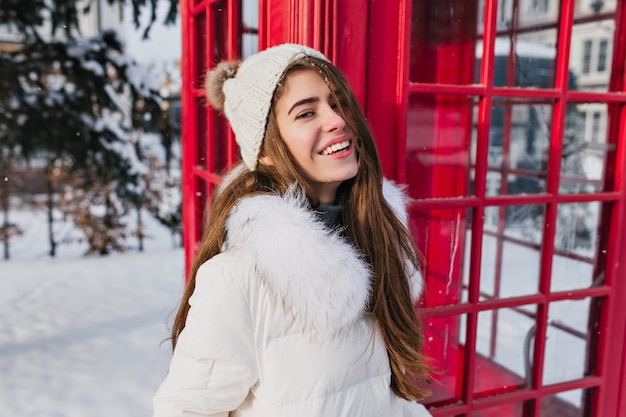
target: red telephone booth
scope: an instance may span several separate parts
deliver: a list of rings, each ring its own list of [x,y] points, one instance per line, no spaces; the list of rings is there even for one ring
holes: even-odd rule
[[[202,88],[205,71],[221,59],[243,57],[269,46],[285,42],[305,43],[321,50],[342,69],[353,86],[375,132],[386,176],[406,184],[413,201],[410,211],[411,230],[426,260],[426,292],[419,307],[425,318],[428,352],[441,372],[431,386],[433,395],[425,402],[434,416],[501,416],[598,417],[626,415],[626,84],[626,0],[182,0],[183,46],[183,200],[186,259],[189,266],[201,234],[205,207],[221,172],[237,159],[237,150],[226,120],[205,106]]]

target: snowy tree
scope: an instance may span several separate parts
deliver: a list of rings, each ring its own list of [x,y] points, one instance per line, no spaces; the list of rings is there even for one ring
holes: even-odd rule
[[[0,0],[0,25],[5,25],[18,31],[23,37],[24,42],[40,41],[43,39],[42,32],[45,23],[49,23],[51,35],[62,34],[64,38],[69,39],[80,36],[79,15],[89,13],[97,4],[100,0]],[[118,5],[120,16],[124,11],[124,7],[128,2],[131,6],[135,28],[140,29],[140,17],[145,8],[149,8],[150,18],[146,26],[142,28],[144,38],[148,38],[150,30],[156,19],[157,0],[106,0],[109,5]],[[169,9],[163,23],[167,25],[175,23],[178,12],[178,0],[169,0]]]
[[[15,224],[10,221],[10,197],[12,189],[12,184],[14,161],[16,158],[16,142],[14,137],[6,135],[6,131],[11,129],[11,126],[15,126],[15,120],[6,120],[5,116],[5,112],[0,106],[0,208],[2,212],[2,222],[0,225],[0,240],[3,246],[3,255],[4,259],[9,259],[10,255],[10,241],[12,237],[22,234],[20,228]],[[0,102],[7,96],[7,92],[3,85],[0,85]],[[0,81],[2,78],[2,73],[0,73]]]
[[[7,172],[11,168],[8,164],[17,159],[28,161],[34,158],[45,160],[48,183],[48,204],[50,255],[54,257],[57,243],[51,225],[53,221],[54,194],[59,191],[59,177],[67,178],[74,197],[66,210],[86,233],[105,233],[100,227],[81,227],[88,220],[107,223],[104,216],[117,219],[128,210],[127,205],[137,204],[146,194],[146,176],[149,166],[148,161],[142,160],[136,138],[139,132],[158,130],[161,113],[159,92],[138,64],[124,53],[123,44],[115,32],[107,30],[90,39],[79,38],[78,14],[89,10],[97,0],[78,1],[56,0],[46,2],[38,0],[0,0],[0,23],[19,30],[24,43],[14,51],[0,52],[0,141],[3,151],[1,168]],[[132,0],[133,14],[136,23],[143,7],[147,7],[146,0]],[[171,0],[166,23],[176,20],[177,1]],[[104,253],[121,248],[115,244],[106,244],[101,248],[91,248],[92,252]],[[52,32],[51,40],[44,40],[40,32],[46,19]],[[150,3],[152,19],[144,30],[146,36],[155,18],[156,1]],[[122,13],[125,0],[106,0],[111,4],[118,4]],[[125,225],[108,222],[108,228],[121,230]],[[87,238],[90,243],[122,235],[113,233],[109,238]],[[100,211],[102,205],[105,214],[85,213],[90,210]],[[101,202],[91,207],[80,200]],[[8,232],[3,230],[2,237],[8,239]],[[55,36],[60,30],[63,36]]]
[[[154,218],[169,229],[173,240],[173,246],[182,246],[182,197],[181,193],[182,183],[180,161],[181,156],[179,146],[169,148],[161,146],[154,146],[156,141],[168,136],[166,135],[160,137],[144,135],[143,140],[149,162],[151,175],[146,176],[147,192],[146,197],[148,210]]]
[[[2,222],[0,225],[0,240],[3,246],[3,257],[5,260],[10,258],[10,240],[15,236],[21,235],[22,231],[17,224],[11,222],[9,215],[10,210],[11,181],[9,180],[12,176],[11,167],[12,169],[12,149],[8,147],[0,147],[0,205],[2,213]]]
[[[153,77],[161,81],[160,88],[161,95],[164,99],[163,106],[166,110],[158,122],[159,136],[144,135],[141,142],[141,156],[150,166],[150,175],[145,178],[148,193],[145,195],[146,207],[153,217],[170,230],[174,246],[182,246],[182,197],[181,190],[182,186],[180,142],[179,143],[180,129],[179,122],[175,114],[180,111],[179,100],[179,94],[181,86],[180,71],[172,62],[151,62],[146,69]]]
[[[151,119],[158,119],[160,111],[158,91],[142,75],[142,69],[122,52],[122,45],[115,32],[106,31],[91,39],[71,40],[67,42],[33,43],[16,52],[5,54],[1,57],[12,63],[2,68],[8,68],[2,82],[11,86],[9,100],[0,102],[0,109],[15,128],[4,135],[13,138],[25,159],[36,157],[45,158],[49,182],[48,203],[49,217],[52,221],[53,195],[56,190],[53,185],[53,170],[60,165],[83,177],[85,187],[95,183],[114,184],[113,190],[121,200],[131,200],[137,194],[143,193],[141,176],[147,168],[139,160],[131,140],[133,131],[143,127]],[[55,239],[50,235],[51,257],[55,254]]]

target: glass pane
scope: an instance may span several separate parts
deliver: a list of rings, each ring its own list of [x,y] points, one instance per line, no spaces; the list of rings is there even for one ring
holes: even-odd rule
[[[589,414],[585,414],[583,408],[584,401],[583,403],[584,396],[590,394],[592,390],[585,390],[580,389],[576,390],[568,391],[555,395],[542,398],[541,405],[541,416],[560,417],[582,417]]]
[[[203,88],[206,71],[206,33],[206,16],[204,11],[194,17],[194,24],[195,32],[193,39],[197,42],[195,46],[196,61],[196,65],[194,77],[194,81],[195,85],[192,85],[192,88]]]
[[[540,247],[531,247],[516,243],[508,243],[503,244],[502,269],[500,276],[499,291],[498,298],[505,298],[519,296],[536,294],[538,292],[541,258]]]
[[[604,92],[609,91],[609,85],[613,52],[613,41],[615,29],[614,16],[610,13],[615,12],[617,1],[577,1],[575,8],[575,20],[572,32],[570,55],[570,88],[572,89]]]
[[[560,9],[560,1],[534,0],[521,3],[518,9],[518,28],[523,30],[517,35],[516,48],[515,86],[542,88],[554,88],[554,82],[557,39],[558,35],[558,21]]]
[[[472,221],[473,209],[468,209],[467,225],[465,228],[465,239],[462,248],[463,257],[461,267],[463,279],[463,283],[461,293],[461,302],[465,303],[469,301],[469,278],[472,256],[471,246],[472,238]],[[481,280],[481,277],[477,278]]]
[[[516,56],[517,60],[516,65],[515,86],[523,87],[544,88],[554,88],[554,81],[556,56],[557,32],[555,29],[524,33],[518,36],[516,43]]]
[[[208,138],[207,115],[206,100],[203,98],[196,98],[194,102],[196,110],[196,123],[197,143],[198,147],[197,152],[198,152],[197,156],[198,160],[194,162],[196,166],[206,169],[207,167],[207,146]]]
[[[427,387],[432,391],[432,395],[426,399],[425,405],[433,404],[440,405],[450,404],[460,401],[460,396],[463,379],[461,371],[464,367],[463,359],[465,355],[463,342],[459,336],[462,323],[461,316],[452,316],[429,319],[425,321],[425,354],[434,359],[434,367],[441,372],[435,376],[436,381]]]
[[[216,116],[215,131],[214,153],[215,173],[221,173],[227,168],[229,160],[228,155],[228,145],[230,128],[227,119],[221,115]]]
[[[555,237],[555,252],[553,260],[552,272],[551,291],[562,291],[592,287],[594,280],[593,273],[594,269],[593,264],[598,242],[597,236],[599,224],[601,206],[599,202],[582,203],[560,204],[557,210],[557,221]]]
[[[469,227],[471,220],[470,210],[462,209],[449,209],[445,210],[417,211],[411,218],[411,231],[418,247],[424,256],[425,260],[426,295],[423,300],[424,306],[439,306],[459,303],[463,286],[462,278],[469,265],[463,256],[470,244],[470,236]]]
[[[242,36],[241,46],[242,54],[243,59],[254,54],[258,52],[258,34],[253,34],[243,33]]]
[[[214,54],[214,62],[217,63],[228,58],[228,42],[227,42],[229,34],[228,30],[228,16],[226,3],[224,2],[212,6],[213,10],[213,30],[214,42],[213,46]]]
[[[474,98],[462,96],[436,95],[410,94],[408,102],[406,158],[407,181],[411,197],[418,198],[454,197],[470,195],[470,161],[475,159],[470,153],[470,146],[473,108],[476,102]]]
[[[548,326],[546,338],[543,377],[543,384],[548,385],[582,378],[585,374],[585,365],[588,359],[587,329],[589,324],[589,310],[590,298],[581,300],[569,300],[550,303],[549,310]]]
[[[518,35],[514,42],[514,50],[510,36],[500,36],[496,39],[494,47],[495,63],[493,85],[497,87],[517,87],[554,88],[554,74],[556,54],[556,30],[547,31],[543,31],[526,33],[522,35]],[[478,66],[482,56],[482,41],[478,41],[476,49]],[[515,59],[510,58],[513,52]]]
[[[494,50],[494,86],[549,88],[553,88],[557,38],[557,26],[559,11],[558,2],[528,1],[519,3],[514,12],[514,0],[498,0],[497,27],[499,35],[496,40]],[[477,61],[482,59],[482,40],[476,44]],[[482,27],[478,32],[483,33]]]
[[[547,164],[550,139],[552,108],[551,103],[542,103],[530,102],[520,99],[506,99],[500,98],[494,100],[492,109],[488,158],[488,168],[486,190],[488,196],[512,194],[533,194],[545,192],[546,188]]]
[[[518,10],[519,16],[519,22],[518,26],[527,30],[534,27],[550,25],[555,25],[558,21],[560,9],[560,1],[550,0],[527,0],[521,2]],[[556,43],[552,43],[553,46]]]
[[[195,198],[195,205],[197,213],[201,213],[200,218],[200,233],[202,234],[207,223],[209,202],[209,196],[211,196],[214,190],[215,186],[214,184],[208,182],[203,179],[196,177],[197,190]]]
[[[497,30],[501,31],[509,29],[512,27],[513,13],[513,6],[514,0],[497,0],[498,5],[497,10]]]
[[[478,9],[475,1],[455,1],[453,7],[446,1],[434,2],[430,0],[412,0],[411,54],[409,79],[413,82],[447,84],[471,84],[476,76],[466,68],[473,68],[475,60],[475,46]]]
[[[570,104],[567,112],[561,164],[561,175],[559,189],[560,193],[566,194],[573,193],[590,193],[606,191],[604,182],[606,162],[615,158],[615,145],[607,143],[607,137],[609,122],[608,104],[600,103]]]
[[[480,312],[478,316],[477,339],[476,351],[478,354],[476,362],[475,381],[475,391],[476,397],[480,397],[507,392],[523,388],[528,385],[531,378],[528,351],[529,340],[535,322],[534,315],[523,310],[504,309]]]
[[[485,212],[485,222],[484,227],[480,290],[481,300],[486,300],[534,294],[538,292],[541,252],[541,244],[543,237],[543,230],[544,205],[521,205],[506,207],[486,207]]]
[[[557,225],[555,239],[555,248],[590,258],[592,258],[595,252],[595,244],[599,218],[600,202],[591,202],[589,203],[582,203],[560,204],[558,208],[557,217]]]
[[[494,288],[496,280],[497,261],[498,257],[497,250],[498,245],[495,237],[485,233],[483,236],[482,247],[481,267],[480,272],[480,299],[483,300],[495,298],[495,293]],[[471,254],[468,249],[466,253],[469,262]]]
[[[243,59],[257,52],[258,50],[258,36],[259,20],[258,15],[259,9],[258,0],[243,0],[241,6],[242,10],[241,11],[242,16],[240,28],[241,38],[241,54]]]
[[[543,205],[517,205],[502,208],[499,210],[505,210],[504,234],[520,245],[539,251],[543,237],[545,208]]]

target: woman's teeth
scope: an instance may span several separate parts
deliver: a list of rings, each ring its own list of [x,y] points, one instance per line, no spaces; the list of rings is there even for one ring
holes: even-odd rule
[[[344,150],[348,148],[350,144],[350,140],[345,140],[345,141],[338,143],[335,144],[328,147],[321,152],[319,153],[322,155],[328,155]]]

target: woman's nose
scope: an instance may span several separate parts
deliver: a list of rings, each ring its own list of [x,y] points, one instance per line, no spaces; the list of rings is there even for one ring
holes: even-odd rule
[[[328,106],[326,110],[324,125],[326,130],[330,132],[330,131],[341,130],[345,127],[345,122],[342,116],[337,112],[335,108]]]

